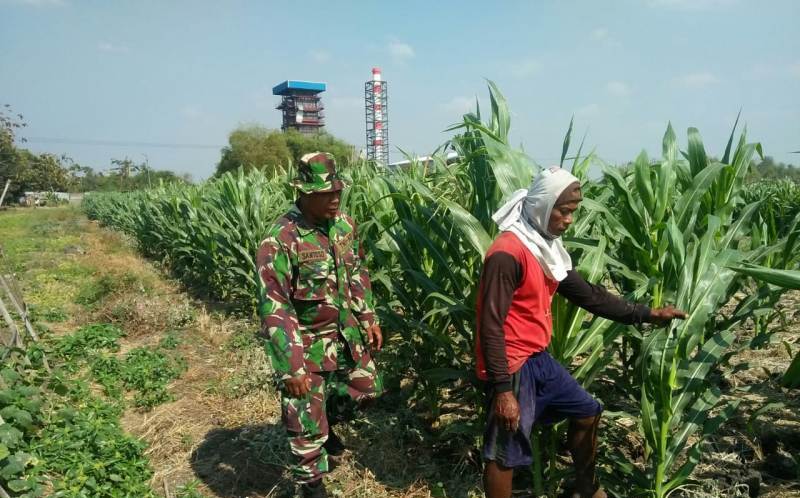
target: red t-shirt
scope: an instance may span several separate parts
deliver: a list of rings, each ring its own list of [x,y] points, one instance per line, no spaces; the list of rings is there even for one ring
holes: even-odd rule
[[[476,369],[479,379],[487,380],[486,363],[481,344],[481,326],[498,326],[502,323],[508,369],[507,374],[514,374],[532,354],[545,350],[550,343],[552,332],[552,319],[551,306],[552,298],[559,286],[558,282],[547,277],[535,257],[512,232],[504,232],[492,244],[485,257],[486,264],[482,273],[477,303]],[[503,287],[507,292],[513,284],[514,288],[510,304],[506,302],[495,302],[495,295],[508,294],[497,287]],[[489,307],[484,314],[484,306]]]

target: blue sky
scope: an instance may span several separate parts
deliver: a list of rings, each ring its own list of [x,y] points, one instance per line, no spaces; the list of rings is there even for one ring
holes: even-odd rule
[[[198,180],[212,173],[228,134],[240,123],[256,122],[278,128],[281,119],[270,87],[286,78],[325,81],[328,131],[362,148],[364,143],[363,84],[378,65],[389,83],[390,140],[393,160],[401,158],[395,147],[424,155],[449,137],[442,131],[473,106],[476,96],[486,103],[486,78],[496,81],[512,108],[512,139],[543,165],[556,162],[570,117],[574,114],[578,138],[588,129],[587,143],[607,162],[631,161],[642,149],[658,155],[665,125],[671,121],[684,145],[687,126],[699,127],[709,152],[720,156],[739,108],[753,140],[762,142],[766,153],[781,161],[800,164],[800,127],[800,2],[789,0],[663,0],[455,2],[438,1],[372,2],[227,2],[28,0],[0,0],[0,104],[8,103],[25,115],[30,149],[65,154],[79,162],[102,170],[110,166],[110,158],[148,159],[152,167],[187,172]],[[136,143],[140,145],[83,145],[37,141],[41,138]],[[156,147],[145,143],[203,145],[207,148]]]

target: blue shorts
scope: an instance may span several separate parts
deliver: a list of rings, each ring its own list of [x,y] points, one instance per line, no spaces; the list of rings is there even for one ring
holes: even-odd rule
[[[512,390],[519,404],[520,418],[518,429],[513,433],[508,431],[497,422],[493,407],[494,395],[493,386],[487,384],[486,394],[487,421],[484,436],[483,457],[485,461],[495,461],[504,467],[530,466],[533,461],[530,435],[534,423],[551,424],[567,418],[585,418],[598,416],[603,410],[602,405],[583,389],[562,365],[555,360],[546,352],[541,352],[529,358],[519,370],[512,375]]]

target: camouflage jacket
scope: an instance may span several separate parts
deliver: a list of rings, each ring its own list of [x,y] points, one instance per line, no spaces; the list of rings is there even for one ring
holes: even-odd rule
[[[345,367],[338,365],[337,343],[343,337],[355,362],[362,358],[366,345],[362,331],[376,323],[371,286],[353,220],[342,213],[329,222],[327,230],[307,224],[297,206],[293,208],[272,226],[265,240],[261,242],[257,257],[259,292],[259,312],[262,322],[261,333],[274,370],[282,380],[309,372],[330,371]]]

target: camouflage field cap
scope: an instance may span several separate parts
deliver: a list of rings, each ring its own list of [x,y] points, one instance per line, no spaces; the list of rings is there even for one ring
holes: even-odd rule
[[[319,152],[314,152],[302,156],[298,169],[298,176],[292,181],[292,185],[305,193],[329,192],[341,190],[346,186],[337,173],[335,160],[333,155],[329,153]]]

